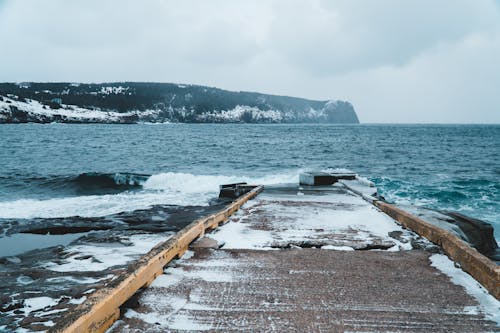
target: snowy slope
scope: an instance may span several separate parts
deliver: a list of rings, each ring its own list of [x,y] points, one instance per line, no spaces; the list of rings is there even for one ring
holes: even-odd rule
[[[151,122],[232,123],[236,122],[259,123],[359,123],[354,109],[350,103],[341,101],[316,101],[298,98],[246,92],[232,92],[214,88],[199,86],[150,83],[119,83],[97,84],[59,83],[0,83],[0,123],[21,123],[32,122],[43,123],[58,122],[81,123],[126,123]]]

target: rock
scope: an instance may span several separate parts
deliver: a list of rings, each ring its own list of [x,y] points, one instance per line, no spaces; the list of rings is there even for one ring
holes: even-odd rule
[[[207,237],[203,237],[203,238],[197,240],[190,245],[191,250],[192,249],[205,249],[209,248],[212,249],[216,249],[220,248],[220,247],[217,241],[211,238]]]

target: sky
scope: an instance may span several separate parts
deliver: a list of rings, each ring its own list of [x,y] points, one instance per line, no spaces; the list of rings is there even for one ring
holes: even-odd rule
[[[362,123],[500,123],[500,0],[299,0],[210,0],[161,1],[93,0],[0,0],[0,82],[39,81],[92,82],[141,81],[168,82],[207,85],[235,91],[253,91],[323,100],[338,99],[352,102]]]

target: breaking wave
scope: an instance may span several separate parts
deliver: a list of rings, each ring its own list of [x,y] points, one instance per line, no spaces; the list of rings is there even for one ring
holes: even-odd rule
[[[14,192],[21,192],[24,197],[48,198],[64,196],[92,195],[107,194],[114,194],[126,191],[140,189],[142,185],[151,175],[128,173],[83,173],[76,176],[60,176],[38,177],[32,177],[21,179],[10,177],[3,177],[2,183]]]
[[[150,177],[150,175],[129,173],[84,173],[71,180],[72,183],[81,188],[86,189],[118,189],[123,190],[141,187],[146,180]]]
[[[107,188],[111,187],[126,188],[133,187],[138,189],[134,191],[127,191],[113,194],[87,195],[46,199],[48,200],[24,199],[4,202],[0,202],[0,218],[45,218],[78,216],[85,217],[93,217],[104,216],[121,212],[148,208],[154,205],[165,204],[187,206],[199,206],[208,205],[209,201],[218,195],[219,185],[226,183],[239,182],[268,185],[273,184],[297,182],[299,171],[260,177],[238,176],[208,175],[197,175],[186,173],[176,173],[172,172],[157,174],[153,176],[133,174],[88,174],[78,176],[73,182],[77,181],[79,186],[102,187]]]

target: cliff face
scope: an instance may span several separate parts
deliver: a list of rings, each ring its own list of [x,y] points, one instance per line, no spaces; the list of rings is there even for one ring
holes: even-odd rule
[[[360,123],[353,107],[349,102],[339,101],[317,101],[291,97],[271,95],[249,92],[232,92],[210,87],[164,83],[125,83],[86,84],[64,83],[0,83],[0,123],[49,122],[108,123],[161,122],[224,123],[244,122],[249,123]]]

